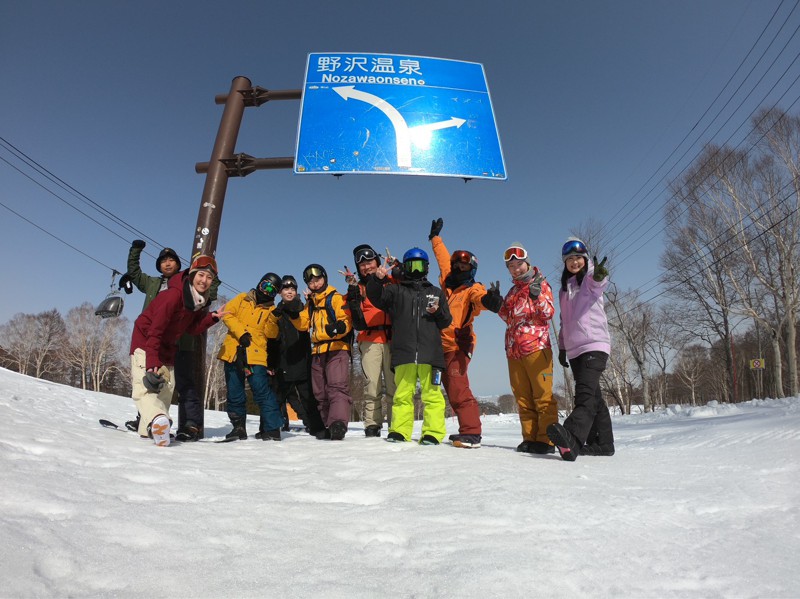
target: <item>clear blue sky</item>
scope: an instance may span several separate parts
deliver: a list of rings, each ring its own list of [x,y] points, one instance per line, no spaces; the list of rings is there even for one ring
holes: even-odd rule
[[[500,254],[511,241],[520,240],[556,285],[562,240],[589,219],[605,225],[613,279],[623,288],[650,287],[658,273],[666,170],[676,173],[699,152],[692,136],[660,171],[660,167],[697,123],[696,135],[719,114],[701,141],[741,140],[750,111],[788,91],[780,105],[787,109],[799,94],[789,86],[798,69],[781,78],[800,45],[791,35],[800,21],[795,2],[727,0],[503,3],[411,1],[401,3],[261,2],[9,2],[0,9],[1,136],[107,210],[150,237],[142,266],[153,274],[155,254],[166,244],[189,256],[204,180],[193,165],[209,158],[221,114],[213,96],[226,92],[237,74],[271,90],[301,88],[307,53],[332,51],[407,54],[479,62],[485,66],[509,176],[506,182],[398,176],[297,176],[288,171],[262,171],[229,183],[217,253],[222,279],[239,291],[250,289],[267,270],[299,277],[305,264],[318,261],[327,267],[333,284],[344,287],[335,270],[352,263],[352,247],[365,242],[400,254],[414,244],[430,250],[427,235],[431,218],[444,217],[443,237],[450,249],[471,249],[480,259],[478,279],[510,285]],[[4,258],[0,323],[20,312],[34,313],[55,307],[64,312],[86,300],[96,303],[109,291],[110,271],[0,207],[0,249]],[[0,196],[2,203],[107,266],[123,271],[132,234],[65,192],[48,185],[115,233],[110,233],[0,161]],[[260,157],[293,155],[300,102],[273,102],[246,111],[236,150]],[[483,395],[508,391],[501,321],[488,313],[478,319],[479,344],[471,370],[474,391]],[[725,87],[777,10],[776,17],[734,81]],[[141,306],[141,295],[127,296],[126,316],[134,319]],[[0,144],[0,156],[44,182]],[[753,73],[726,109],[721,109],[751,68]],[[755,61],[775,37],[762,62]]]

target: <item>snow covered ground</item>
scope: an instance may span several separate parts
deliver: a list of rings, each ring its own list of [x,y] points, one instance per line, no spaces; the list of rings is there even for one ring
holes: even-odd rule
[[[361,426],[354,424],[344,442],[322,442],[300,433],[288,434],[283,442],[194,443],[159,448],[131,433],[101,428],[99,417],[121,424],[135,413],[129,399],[73,389],[0,370],[0,594],[4,597],[256,597],[711,597],[800,597],[797,561],[800,551],[800,398],[714,406],[614,418],[617,454],[612,458],[582,457],[575,463],[513,452],[520,439],[516,416],[488,416],[484,422],[484,448],[474,450],[389,443],[364,437]],[[208,412],[206,432],[218,437],[228,430],[225,414]]]

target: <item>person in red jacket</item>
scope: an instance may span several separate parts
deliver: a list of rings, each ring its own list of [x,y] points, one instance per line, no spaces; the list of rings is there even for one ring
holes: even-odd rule
[[[353,249],[358,278],[347,269],[344,274],[348,284],[347,301],[354,327],[358,332],[357,339],[365,381],[364,390],[364,415],[365,437],[380,437],[384,419],[383,404],[384,389],[389,401],[388,416],[391,412],[391,401],[396,389],[391,364],[391,320],[388,314],[374,306],[366,295],[366,281],[381,265],[381,256],[370,245],[362,244]]]
[[[228,313],[221,308],[209,313],[207,309],[209,290],[218,270],[213,257],[201,255],[194,260],[188,272],[170,278],[168,289],[159,293],[135,321],[130,350],[131,358],[132,398],[141,417],[138,432],[142,437],[151,437],[156,445],[169,446],[171,422],[169,411],[174,388],[174,366],[178,340],[182,334],[199,335]]]
[[[513,283],[503,301],[499,314],[506,324],[505,343],[511,387],[517,401],[523,440],[516,449],[520,452],[543,454],[554,453],[555,449],[547,434],[547,426],[558,421],[558,407],[552,393],[553,364],[549,328],[555,310],[551,287],[539,269],[531,265],[525,248],[520,243],[513,243],[504,251],[504,259]],[[499,284],[490,287],[490,294],[499,296]]]

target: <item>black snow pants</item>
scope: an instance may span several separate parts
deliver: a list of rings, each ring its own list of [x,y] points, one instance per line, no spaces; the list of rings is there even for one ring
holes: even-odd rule
[[[587,443],[613,444],[614,440],[610,413],[601,393],[600,378],[607,365],[608,355],[603,352],[596,351],[585,353],[569,361],[575,382],[575,394],[574,409],[564,422],[564,427],[575,436],[582,446]]]

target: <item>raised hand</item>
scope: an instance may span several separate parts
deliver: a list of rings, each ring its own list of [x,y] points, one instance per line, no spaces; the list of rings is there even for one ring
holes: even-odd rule
[[[499,311],[503,303],[503,299],[500,290],[499,281],[490,284],[489,288],[486,294],[481,298],[481,302],[484,307],[489,310],[496,313]]]
[[[605,265],[607,261],[607,257],[604,257],[598,265],[597,257],[593,256],[594,271],[593,275],[593,279],[598,282],[602,281],[609,275],[609,271]]]
[[[529,295],[533,300],[537,300],[541,292],[541,287],[544,277],[541,272],[537,272],[532,279],[529,284]]]
[[[443,218],[439,218],[432,221],[429,237],[428,237],[430,241],[434,237],[439,235],[443,227]]]
[[[354,273],[350,271],[349,267],[345,265],[344,267],[344,271],[340,270],[338,272],[344,276],[347,285],[354,285],[357,283],[357,279]]]

